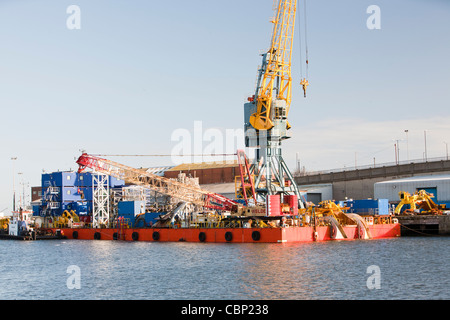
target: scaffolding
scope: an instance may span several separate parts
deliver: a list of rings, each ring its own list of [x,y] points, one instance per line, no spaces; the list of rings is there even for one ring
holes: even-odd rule
[[[92,185],[93,195],[93,223],[92,221],[93,228],[107,227],[109,226],[110,218],[109,214],[110,210],[110,203],[109,180],[109,176],[105,174],[97,172],[92,172],[92,179],[93,187]]]

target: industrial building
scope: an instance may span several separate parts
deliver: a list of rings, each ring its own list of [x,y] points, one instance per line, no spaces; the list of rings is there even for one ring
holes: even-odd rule
[[[315,185],[305,185],[299,186],[300,192],[302,195],[304,201],[311,202],[315,204],[317,204],[323,201],[329,200],[333,200],[333,197],[332,184],[319,184]]]
[[[182,164],[168,169],[164,171],[164,176],[168,178],[177,178],[179,173],[185,173],[188,177],[197,178],[200,185],[216,184],[231,183],[235,183],[235,177],[239,175],[239,165],[237,161],[224,162],[196,163]]]
[[[331,170],[318,172],[304,173],[295,177],[295,179],[300,188],[307,186],[332,184],[332,199],[336,200],[376,198],[380,195],[376,195],[374,189],[376,183],[382,183],[387,181],[426,176],[434,177],[450,175],[450,160],[443,158],[429,160],[417,160],[403,164],[380,164],[370,167],[361,167],[353,169]],[[321,200],[332,200],[323,198]]]
[[[389,180],[387,181],[375,183],[374,188],[374,194],[375,198],[383,198],[387,199],[392,203],[400,202],[399,196],[399,192],[404,191],[412,194],[420,190],[424,190],[428,193],[434,195],[433,201],[437,203],[450,203],[450,175],[431,175],[427,176],[418,176],[400,179]]]

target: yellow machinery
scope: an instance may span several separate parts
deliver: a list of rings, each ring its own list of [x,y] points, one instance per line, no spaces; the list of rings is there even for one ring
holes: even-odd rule
[[[357,214],[343,212],[349,209],[348,207],[341,207],[332,201],[328,200],[326,201],[320,202],[318,206],[312,206],[305,210],[300,210],[311,217],[315,217],[319,221],[312,222],[314,226],[322,224],[329,225],[331,226],[331,237],[334,239],[344,239],[348,237],[343,227],[350,225],[357,225],[358,229],[358,237],[361,239],[371,239],[372,237],[369,225],[374,223],[373,217],[364,218]]]
[[[442,213],[441,209],[444,209],[438,205],[431,199],[435,195],[427,193],[424,189],[416,192],[412,195],[409,193],[403,191],[399,192],[400,202],[397,206],[395,210],[395,214],[400,214],[403,206],[408,205],[411,207],[403,212],[410,215],[415,214],[428,214],[441,215]]]
[[[342,225],[349,225],[355,223],[353,219],[349,218],[347,214],[343,212],[349,208],[347,207],[341,207],[332,201],[328,200],[319,203],[315,208],[314,206],[315,215],[319,218],[326,217],[333,217]],[[309,207],[306,211],[309,215],[312,215],[312,209],[313,207]]]
[[[7,230],[9,225],[9,220],[10,222],[9,218],[1,218],[0,221],[0,229],[5,230]]]
[[[66,209],[60,217],[55,217],[55,219],[53,223],[54,227],[58,228],[59,227],[66,227],[75,223],[79,223],[80,221],[79,217],[78,216],[73,209],[70,212]]]

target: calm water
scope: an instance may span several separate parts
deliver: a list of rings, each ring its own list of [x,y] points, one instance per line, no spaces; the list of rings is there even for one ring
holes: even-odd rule
[[[261,299],[430,299],[450,299],[450,237],[405,237],[396,239],[290,244],[217,244],[86,241],[75,240],[26,242],[18,241],[0,241],[0,299],[109,299],[193,300],[228,299],[238,300]],[[380,289],[369,289],[366,282],[372,274],[367,272],[368,266],[377,265],[380,271]],[[66,282],[71,275],[67,270],[72,264],[79,267],[80,289],[69,289]]]

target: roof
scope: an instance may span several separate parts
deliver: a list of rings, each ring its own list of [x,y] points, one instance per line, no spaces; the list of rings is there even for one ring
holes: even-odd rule
[[[323,189],[328,188],[326,189],[332,188],[333,185],[330,182],[329,184],[325,184],[309,185],[299,185],[298,187],[299,191],[304,192],[312,191],[317,190]]]
[[[223,168],[238,167],[239,165],[236,159],[235,161],[227,161],[213,162],[193,163],[183,164],[173,167],[166,171],[182,171],[197,170],[210,169],[219,168]]]
[[[432,181],[443,181],[450,180],[450,175],[428,175],[426,176],[417,176],[405,178],[391,180],[379,182],[375,183],[377,184],[390,184],[408,182]]]
[[[153,167],[145,169],[148,173],[154,174],[160,176],[164,176],[164,172],[169,170],[174,167],[172,166],[167,166],[163,167]]]
[[[201,185],[201,188],[210,192],[221,194],[226,193],[235,193],[235,183],[220,183],[218,184],[205,184]]]

